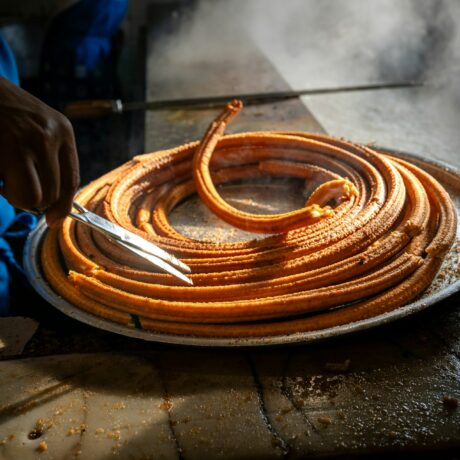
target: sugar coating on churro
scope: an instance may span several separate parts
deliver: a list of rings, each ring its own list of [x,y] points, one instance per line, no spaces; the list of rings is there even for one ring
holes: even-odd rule
[[[456,228],[456,213],[448,194],[434,178],[409,162],[377,152],[369,148],[324,135],[294,132],[264,132],[224,135],[225,128],[241,108],[241,103],[233,101],[211,125],[201,141],[162,151],[139,156],[83,188],[76,199],[85,207],[157,244],[181,258],[191,267],[194,286],[183,286],[170,275],[154,272],[148,263],[123,250],[87,227],[66,219],[61,229],[47,231],[41,254],[44,276],[58,294],[81,309],[122,324],[166,333],[209,337],[256,337],[322,329],[374,316],[408,303],[429,286],[454,240]],[[298,178],[304,182],[308,197],[305,207],[284,214],[256,215],[236,209],[223,199],[217,186],[237,180],[254,180],[266,175]],[[220,218],[241,229],[268,235],[260,239],[234,243],[214,243],[190,239],[173,228],[168,218],[171,210],[197,192],[204,204]]]

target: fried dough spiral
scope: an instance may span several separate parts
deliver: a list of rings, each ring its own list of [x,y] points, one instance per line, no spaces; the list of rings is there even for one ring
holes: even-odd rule
[[[409,162],[377,152],[368,147],[323,135],[295,132],[259,132],[224,135],[225,127],[242,107],[241,102],[233,101],[211,125],[202,140],[167,150],[139,156],[85,187],[76,198],[82,205],[173,253],[191,267],[194,286],[183,286],[170,275],[154,272],[146,262],[120,248],[87,227],[66,218],[61,230],[47,230],[40,256],[45,277],[55,291],[74,305],[93,314],[122,324],[165,333],[206,337],[257,337],[317,330],[361,320],[395,309],[411,301],[430,285],[454,239],[456,230],[456,212],[448,194],[434,178]],[[283,214],[257,215],[245,213],[229,205],[219,194],[215,185],[240,180],[251,180],[264,176],[286,176],[302,179],[311,193],[304,208]],[[243,230],[270,234],[263,238],[234,243],[214,243],[192,240],[177,232],[170,224],[168,215],[174,207],[194,193],[198,194],[207,207],[223,220]]]

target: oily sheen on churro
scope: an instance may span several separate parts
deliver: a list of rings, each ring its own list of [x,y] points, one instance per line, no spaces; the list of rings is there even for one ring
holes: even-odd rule
[[[409,162],[377,152],[368,147],[327,136],[300,132],[259,132],[224,135],[225,127],[241,108],[241,102],[233,101],[211,125],[202,140],[167,150],[139,156],[88,185],[77,195],[77,201],[89,209],[172,252],[191,267],[194,286],[183,286],[170,275],[153,272],[151,265],[113,244],[103,236],[67,218],[61,229],[46,231],[41,257],[45,277],[55,291],[74,305],[95,315],[123,324],[164,333],[210,337],[257,337],[318,330],[361,320],[395,309],[411,301],[430,285],[454,240],[456,229],[455,209],[446,191],[434,178]],[[300,178],[311,193],[303,209],[276,215],[253,215],[234,208],[219,195],[216,185],[239,180],[259,178],[267,175]],[[177,232],[170,224],[167,216],[175,206],[194,193],[220,218],[240,229],[269,235],[261,239],[235,243],[214,243],[192,240]]]

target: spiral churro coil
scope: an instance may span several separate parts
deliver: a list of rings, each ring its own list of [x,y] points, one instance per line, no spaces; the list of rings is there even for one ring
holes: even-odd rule
[[[164,333],[210,337],[257,337],[317,330],[361,320],[395,309],[411,301],[431,283],[455,237],[456,213],[448,194],[434,178],[409,162],[377,152],[368,147],[327,136],[296,132],[259,132],[224,135],[225,127],[241,108],[241,103],[234,100],[212,124],[202,140],[167,150],[139,156],[85,187],[76,198],[85,207],[157,244],[184,260],[192,269],[193,286],[181,286],[172,276],[153,272],[142,260],[122,250],[88,228],[67,219],[60,230],[48,230],[42,250],[42,264],[46,279],[57,293],[81,309],[119,323]],[[303,179],[309,197],[303,208],[283,214],[253,215],[234,208],[221,197],[215,185],[242,179],[249,180],[268,175]],[[267,234],[264,238],[232,243],[212,243],[189,239],[172,227],[167,217],[175,206],[196,192],[208,208],[226,222],[243,230]]]

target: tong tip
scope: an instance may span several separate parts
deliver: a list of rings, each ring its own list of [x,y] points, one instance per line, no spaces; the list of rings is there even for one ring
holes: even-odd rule
[[[188,277],[187,276],[182,274],[183,275],[179,278],[182,280],[188,284],[188,285],[192,286],[194,285],[193,280]]]

